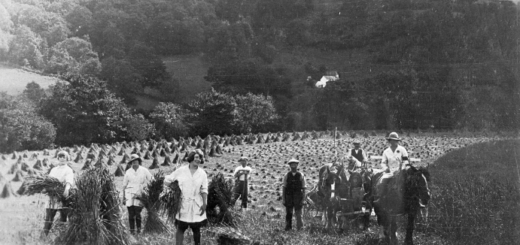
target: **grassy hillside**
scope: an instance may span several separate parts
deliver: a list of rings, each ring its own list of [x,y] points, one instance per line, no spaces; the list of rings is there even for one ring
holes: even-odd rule
[[[16,95],[21,93],[25,88],[27,84],[34,81],[39,84],[44,89],[55,83],[58,79],[54,77],[40,75],[40,74],[30,72],[25,70],[4,65],[0,64],[0,92],[6,92],[11,95]]]
[[[433,179],[432,191],[433,195],[430,212],[432,220],[429,226],[424,229],[429,232],[434,232],[457,244],[518,244],[520,237],[520,140],[501,140],[481,143],[453,151],[441,157],[435,162],[431,172]]]
[[[179,88],[180,90],[177,94],[178,98],[174,101],[178,103],[187,103],[198,93],[210,90],[211,86],[209,82],[205,81],[204,76],[206,76],[209,65],[203,59],[202,55],[181,55],[177,56],[164,57],[162,60],[168,73],[179,82]],[[153,110],[156,105],[161,101],[157,98],[161,97],[160,91],[147,89],[144,94],[138,95],[135,96],[138,102],[136,108],[148,111]]]
[[[210,65],[204,62],[201,55],[184,55],[180,56],[165,57],[163,60],[167,70],[173,77],[179,81],[180,88],[181,92],[179,94],[180,97],[178,101],[185,102],[189,101],[197,93],[207,91],[211,88],[210,83],[204,80],[204,76],[206,76],[209,66]]]

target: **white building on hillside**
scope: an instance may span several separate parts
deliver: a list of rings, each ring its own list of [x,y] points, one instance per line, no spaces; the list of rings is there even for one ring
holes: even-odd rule
[[[315,86],[319,88],[323,88],[326,86],[327,82],[334,81],[340,80],[339,79],[339,73],[338,75],[337,71],[329,71],[331,72],[326,72],[326,74],[317,82]]]

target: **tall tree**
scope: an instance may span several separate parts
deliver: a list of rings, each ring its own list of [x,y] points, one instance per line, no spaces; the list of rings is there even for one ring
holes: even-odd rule
[[[204,136],[210,134],[217,134],[221,135],[226,134],[230,134],[234,132],[233,126],[237,118],[236,101],[232,96],[212,90],[212,91],[197,94],[194,100],[187,105],[187,108],[190,113],[188,117],[188,121],[192,122],[192,133]]]
[[[24,95],[37,106],[39,106],[42,100],[46,98],[45,89],[41,88],[39,84],[33,81],[26,85],[26,87],[23,92],[23,96]]]
[[[19,65],[28,66],[38,69],[42,68],[44,65],[44,53],[43,53],[47,46],[43,39],[37,34],[32,31],[26,26],[22,25],[17,27],[14,33],[14,39],[11,41],[8,55],[11,62]]]
[[[237,120],[236,122],[238,130],[243,133],[247,133],[264,131],[265,127],[269,125],[270,123],[274,123],[278,118],[272,97],[260,95],[256,95],[249,93],[245,95],[236,95],[235,99],[237,107]]]
[[[8,4],[9,3],[0,2],[0,55],[5,58],[7,53],[9,49],[9,41],[13,27],[14,27],[10,14],[7,8],[10,6],[3,6]],[[0,60],[2,59],[1,57]]]
[[[49,88],[51,95],[43,101],[42,106],[41,113],[52,122],[56,125],[58,133],[56,139],[57,144],[67,145],[78,144],[86,144],[94,142],[105,143],[116,141],[120,135],[124,135],[125,130],[124,123],[125,119],[130,117],[130,112],[122,100],[118,98],[106,88],[106,82],[93,77],[74,75],[65,78],[67,83],[59,82]]]
[[[52,123],[40,116],[31,102],[23,97],[14,97],[2,92],[0,96],[0,151],[4,153],[25,149],[32,150],[39,150],[50,147],[54,141],[56,134],[56,130]]]
[[[154,124],[159,136],[169,139],[173,137],[177,138],[180,136],[185,136],[189,133],[188,126],[189,126],[186,121],[186,113],[184,109],[177,105],[172,103],[164,103],[162,102],[157,105],[149,116],[152,123]]]

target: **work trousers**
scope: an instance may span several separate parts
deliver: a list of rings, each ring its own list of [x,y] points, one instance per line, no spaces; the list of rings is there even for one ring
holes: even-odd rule
[[[128,212],[129,222],[130,226],[130,230],[132,234],[140,233],[141,229],[141,212],[143,208],[144,207],[138,206],[129,206],[128,208],[127,206]]]
[[[67,220],[68,210],[67,208],[57,209],[48,209],[50,208],[46,209],[46,213],[44,227],[44,231],[47,236],[52,227],[54,219],[55,216],[58,211],[60,212],[60,221],[62,222],[66,222]]]
[[[243,208],[247,208],[248,196],[247,180],[245,181],[237,181],[237,183],[235,187],[233,201],[233,207],[240,196],[241,200],[241,207]]]
[[[303,226],[302,215],[302,207],[301,205],[297,206],[288,206],[290,205],[286,206],[286,225],[285,230],[291,230],[292,228],[292,222],[293,212],[296,217],[296,226],[299,231]]]

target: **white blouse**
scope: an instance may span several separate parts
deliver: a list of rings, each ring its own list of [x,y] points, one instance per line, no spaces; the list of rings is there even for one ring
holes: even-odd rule
[[[393,151],[390,147],[388,148],[383,152],[381,166],[382,166],[384,170],[388,169],[392,172],[397,170],[401,170],[404,165],[404,164],[408,163],[408,160],[403,160],[403,156],[404,157],[408,158],[408,154],[405,148],[399,145],[398,145],[395,151]]]
[[[147,168],[140,166],[139,167],[136,172],[133,168],[129,168],[124,175],[123,184],[126,201],[125,205],[128,207],[133,206],[140,206],[141,202],[135,198],[140,195],[144,189],[153,178],[152,174],[151,174]]]
[[[202,215],[200,215],[201,211],[200,209],[203,204],[203,198],[201,194],[204,193],[208,194],[208,179],[206,173],[200,166],[192,175],[188,164],[179,168],[169,175],[165,176],[164,184],[168,185],[176,180],[178,181],[180,189],[182,193],[182,203],[180,212],[174,217],[178,220],[190,223],[205,221],[206,217],[206,212]]]
[[[72,169],[66,164],[58,166],[57,166],[51,169],[51,170],[48,176],[53,177],[59,180],[60,182],[65,183],[69,183],[71,186],[71,188],[74,187],[74,173]],[[61,201],[60,201],[56,198],[50,197],[50,199],[47,208],[52,209],[62,209],[63,207]]]

